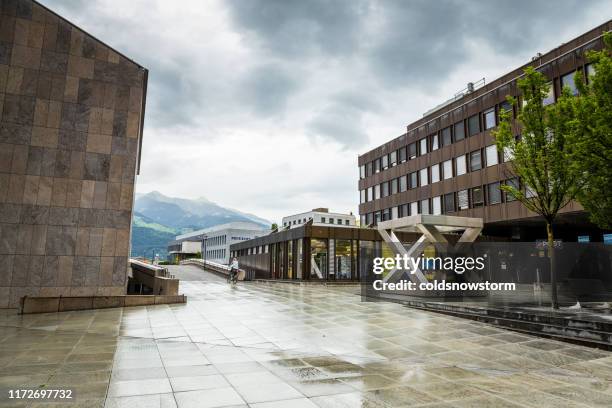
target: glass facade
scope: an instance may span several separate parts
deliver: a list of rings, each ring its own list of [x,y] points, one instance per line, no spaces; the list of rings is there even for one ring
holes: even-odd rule
[[[352,278],[353,260],[353,248],[351,240],[335,240],[335,261],[336,279],[343,280],[347,280]]]
[[[310,242],[311,250],[311,258],[310,262],[311,266],[310,271],[310,279],[327,279],[328,263],[328,244],[326,239],[321,239],[311,238]]]

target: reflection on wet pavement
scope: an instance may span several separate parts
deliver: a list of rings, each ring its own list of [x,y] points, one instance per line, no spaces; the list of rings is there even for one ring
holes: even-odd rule
[[[242,284],[233,289],[223,283],[190,281],[181,284],[189,299],[187,304],[22,316],[6,313],[0,319],[0,388],[47,385],[75,387],[79,402],[68,407],[224,407],[228,406],[283,407],[559,407],[612,406],[612,353],[520,334],[473,321],[407,308],[397,304],[362,302],[355,289],[317,286]],[[21,406],[56,406],[52,402]]]

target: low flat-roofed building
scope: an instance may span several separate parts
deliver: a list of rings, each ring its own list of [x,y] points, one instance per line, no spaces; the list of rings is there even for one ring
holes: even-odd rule
[[[241,268],[250,273],[257,279],[311,280],[316,281],[358,281],[364,272],[371,269],[371,257],[360,259],[360,250],[369,250],[389,256],[394,256],[389,247],[385,245],[377,229],[351,226],[313,225],[308,224],[286,229],[254,239],[231,245],[231,256],[237,257]],[[398,235],[402,242],[412,242],[418,239],[419,233],[399,233]]]
[[[313,225],[348,226],[356,226],[356,218],[351,212],[350,214],[329,212],[329,208],[316,208],[310,211],[284,217],[282,218],[282,226],[285,227],[294,228],[312,221]]]
[[[228,264],[230,257],[230,245],[238,242],[250,240],[267,234],[271,231],[260,224],[248,222],[237,221],[211,227],[176,236],[175,240],[168,244],[168,253],[174,252],[175,259],[183,259],[201,253],[202,259],[223,264]],[[194,251],[192,254],[188,251]]]

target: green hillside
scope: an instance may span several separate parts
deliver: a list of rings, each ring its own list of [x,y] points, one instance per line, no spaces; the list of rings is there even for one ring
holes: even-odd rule
[[[181,233],[182,231],[155,222],[142,214],[134,213],[132,228],[132,241],[131,256],[145,256],[149,258],[155,253],[159,254],[161,259],[165,259],[167,254],[167,246],[170,241],[174,240],[175,236]]]

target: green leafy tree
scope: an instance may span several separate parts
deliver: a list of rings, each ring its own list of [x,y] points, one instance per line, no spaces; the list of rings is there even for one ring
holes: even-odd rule
[[[573,131],[574,107],[569,90],[565,89],[562,97],[554,104],[545,106],[543,102],[549,91],[548,79],[542,74],[529,66],[517,83],[523,99],[523,104],[518,110],[517,120],[521,130],[521,136],[516,138],[512,126],[512,109],[500,112],[500,125],[493,133],[499,150],[512,159],[509,167],[514,176],[519,178],[521,186],[507,184],[501,188],[522,203],[525,207],[541,216],[544,220],[546,226],[548,254],[550,262],[551,280],[551,299],[553,308],[558,308],[557,283],[555,267],[553,224],[559,211],[575,198],[581,187],[575,172],[571,168],[570,159],[572,147],[568,142]],[[510,104],[517,106],[516,99],[508,97]]]
[[[271,228],[271,230],[275,230],[278,229],[278,224],[276,223],[272,223]]]
[[[577,196],[578,200],[589,214],[590,220],[602,228],[612,228],[612,32],[607,32],[603,36],[605,47],[602,51],[592,51],[587,54],[587,58],[593,65],[595,73],[588,78],[588,85],[580,71],[576,75],[575,82],[580,94],[573,98],[575,112],[574,131],[571,141],[574,148],[571,158],[573,167],[578,177],[582,177],[584,181],[584,187]]]

